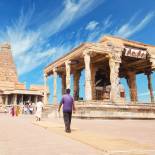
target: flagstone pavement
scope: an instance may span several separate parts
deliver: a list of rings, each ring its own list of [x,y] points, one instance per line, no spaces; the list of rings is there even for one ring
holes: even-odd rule
[[[87,154],[92,155],[155,155],[155,120],[86,120],[72,119],[72,133],[68,134],[64,132],[64,127],[62,118],[52,118],[44,119],[40,122],[36,122],[34,116],[26,115],[22,115],[18,117],[12,117],[8,114],[0,114],[0,155],[59,155],[83,155]]]

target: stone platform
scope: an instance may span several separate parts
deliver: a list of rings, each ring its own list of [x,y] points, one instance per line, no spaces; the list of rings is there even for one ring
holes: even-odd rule
[[[112,104],[109,102],[97,102],[91,101],[93,102],[76,102],[76,111],[73,115],[74,118],[89,119],[155,119],[155,104],[138,104],[140,103],[134,104]],[[58,106],[59,105],[49,105],[45,107],[44,113],[44,117],[62,117],[62,113],[58,114],[57,110]]]

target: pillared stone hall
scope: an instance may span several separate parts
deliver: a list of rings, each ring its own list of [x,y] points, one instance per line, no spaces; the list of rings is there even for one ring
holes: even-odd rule
[[[152,86],[151,75],[155,67],[155,46],[150,45],[139,42],[128,40],[113,36],[104,36],[99,42],[95,43],[84,43],[79,46],[68,53],[61,58],[50,64],[44,69],[45,87],[47,86],[47,77],[53,74],[54,80],[54,85],[53,94],[54,99],[53,102],[56,103],[57,101],[57,76],[60,76],[62,79],[62,94],[64,94],[66,88],[70,88],[71,73],[73,74],[74,86],[74,98],[77,102],[79,99],[79,81],[82,69],[85,69],[85,101],[108,101],[111,103],[126,103],[125,94],[125,90],[120,82],[120,78],[125,78],[129,87],[130,95],[130,100],[133,104],[138,102],[137,94],[136,75],[142,73],[144,73],[147,77],[147,83],[150,94],[150,98],[152,103],[154,102],[154,98]]]

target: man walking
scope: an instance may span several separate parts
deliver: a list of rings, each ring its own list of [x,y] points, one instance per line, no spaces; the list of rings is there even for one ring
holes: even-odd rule
[[[72,132],[71,131],[70,127],[71,123],[72,114],[72,110],[75,111],[74,99],[73,98],[70,94],[70,89],[66,89],[66,94],[64,95],[63,96],[60,103],[58,110],[59,113],[62,105],[63,103],[63,114],[65,126],[65,131],[68,133]]]

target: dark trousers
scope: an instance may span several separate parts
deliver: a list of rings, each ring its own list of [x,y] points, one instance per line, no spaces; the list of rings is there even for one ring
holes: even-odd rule
[[[70,126],[71,124],[72,112],[63,112],[63,116],[64,120],[65,128],[66,131],[71,131]]]

